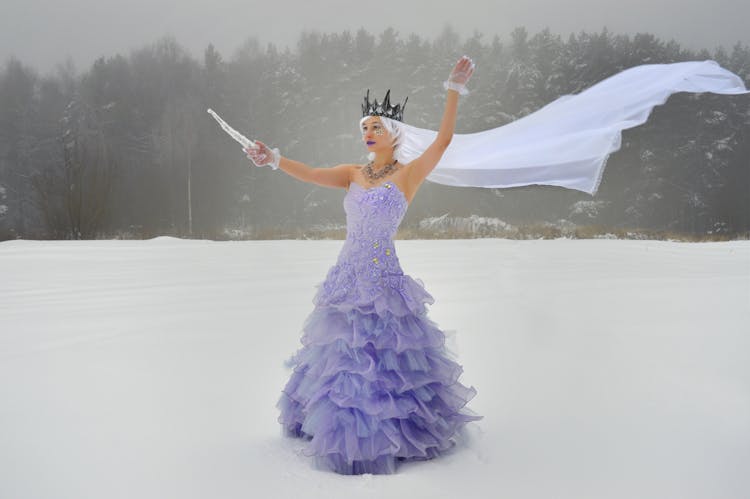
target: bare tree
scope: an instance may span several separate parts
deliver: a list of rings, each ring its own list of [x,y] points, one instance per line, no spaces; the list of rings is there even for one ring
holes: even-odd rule
[[[195,122],[198,115],[198,110],[195,98],[184,97],[171,99],[167,104],[162,118],[158,143],[158,148],[160,156],[160,164],[164,166],[175,181],[180,171],[184,169],[185,177],[187,182],[185,195],[187,212],[187,233],[192,236],[192,185],[193,151],[197,138],[197,132]]]
[[[32,183],[37,195],[37,205],[42,213],[48,230],[54,237],[69,239],[88,239],[95,238],[105,219],[110,205],[109,200],[112,192],[115,163],[110,154],[102,132],[93,113],[79,100],[73,100],[67,107],[61,122],[60,144],[62,148],[62,164],[35,173],[32,177]]]
[[[8,209],[7,205],[3,204],[7,197],[6,190],[4,186],[0,185],[0,240],[7,239],[9,238],[9,234],[7,229],[5,225],[6,216]]]

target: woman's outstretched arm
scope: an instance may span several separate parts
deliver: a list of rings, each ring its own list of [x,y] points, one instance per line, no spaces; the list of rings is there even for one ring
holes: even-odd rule
[[[278,168],[293,177],[304,182],[314,183],[322,186],[348,188],[349,182],[351,165],[343,164],[328,168],[320,168],[312,167],[304,163],[284,157],[278,153],[278,149],[272,150],[265,144],[261,141],[257,140],[255,149],[247,149],[246,152],[249,158],[258,166],[273,163],[276,155],[278,158]]]
[[[289,159],[281,156],[279,164],[279,168],[283,170],[288,174],[302,181],[328,187],[335,187],[346,188],[349,186],[350,172],[351,165],[343,164],[332,167],[311,167],[301,162]]]

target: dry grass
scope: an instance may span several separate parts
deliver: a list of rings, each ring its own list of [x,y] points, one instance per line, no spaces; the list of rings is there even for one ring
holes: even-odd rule
[[[623,239],[656,240],[691,242],[703,242],[741,240],[750,240],[750,232],[735,233],[699,234],[637,228],[613,228],[595,225],[579,226],[569,229],[563,229],[545,224],[519,226],[511,231],[498,230],[491,233],[484,232],[480,234],[456,229],[427,230],[414,227],[403,227],[396,233],[396,239],[466,239],[489,238],[516,239]],[[191,239],[203,239],[220,241],[233,240],[275,240],[288,239],[311,240],[343,240],[346,236],[346,228],[342,226],[328,229],[305,228],[287,229],[268,227],[249,232],[221,230],[203,233],[181,234],[174,231],[158,233],[142,230],[118,232],[114,234],[104,233],[98,235],[95,239],[149,239],[162,236]],[[31,237],[27,239],[47,239],[44,237]],[[4,240],[16,238],[8,237]]]
[[[491,234],[478,234],[467,231],[454,230],[442,231],[424,230],[411,227],[400,228],[396,235],[396,239],[463,239],[488,238],[522,239],[556,239],[560,238],[579,239],[620,239],[665,240],[692,242],[743,240],[750,239],[750,232],[735,234],[724,233],[716,234],[695,234],[669,231],[634,228],[610,228],[602,226],[579,226],[570,230],[565,230],[540,224],[519,227],[514,231],[501,231]],[[342,239],[346,238],[346,229],[318,230],[301,229],[293,230],[280,230],[273,228],[268,228],[257,231],[252,239]]]

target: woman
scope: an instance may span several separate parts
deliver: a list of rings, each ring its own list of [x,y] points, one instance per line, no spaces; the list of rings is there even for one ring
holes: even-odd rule
[[[445,347],[445,335],[427,315],[426,304],[435,302],[419,280],[404,274],[397,258],[393,238],[408,207],[424,179],[437,164],[453,138],[459,94],[468,93],[465,87],[475,67],[466,55],[457,62],[444,86],[447,90],[445,111],[437,137],[419,157],[405,164],[395,158],[402,138],[403,105],[390,106],[388,91],[383,104],[370,103],[367,93],[361,122],[362,139],[370,152],[368,165],[343,164],[330,168],[315,168],[284,157],[261,142],[245,151],[257,166],[268,164],[304,181],[348,190],[343,201],[347,217],[347,236],[335,265],[328,271],[314,298],[315,308],[305,321],[301,341],[304,346],[293,356],[291,365],[296,365],[277,405],[281,413],[278,419],[285,435],[306,438],[309,442],[303,454],[314,457],[316,467],[344,474],[387,474],[396,472],[398,462],[435,458],[456,445],[456,437],[466,423],[483,418],[463,406],[477,394],[457,381],[463,369]]]

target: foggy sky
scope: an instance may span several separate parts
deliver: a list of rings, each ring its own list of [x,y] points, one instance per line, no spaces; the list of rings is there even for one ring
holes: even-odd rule
[[[481,31],[487,44],[496,33],[505,42],[513,28],[524,25],[532,35],[545,27],[566,39],[571,32],[599,32],[604,27],[614,33],[650,32],[665,41],[673,39],[686,48],[712,50],[722,44],[727,50],[738,41],[750,45],[750,0],[730,0],[698,1],[692,0],[572,0],[567,2],[548,0],[440,0],[374,1],[328,0],[309,1],[297,0],[131,0],[124,2],[105,0],[0,0],[0,63],[4,64],[11,55],[43,72],[48,72],[70,55],[79,71],[85,71],[96,57],[129,53],[166,35],[172,35],[199,60],[208,43],[213,43],[225,59],[230,59],[238,47],[251,35],[259,39],[263,47],[269,42],[295,50],[297,38],[302,30],[339,33],[347,29],[354,33],[361,27],[376,35],[389,26],[394,27],[403,40],[413,32],[432,39],[448,24],[460,34],[462,41],[476,30]]]

